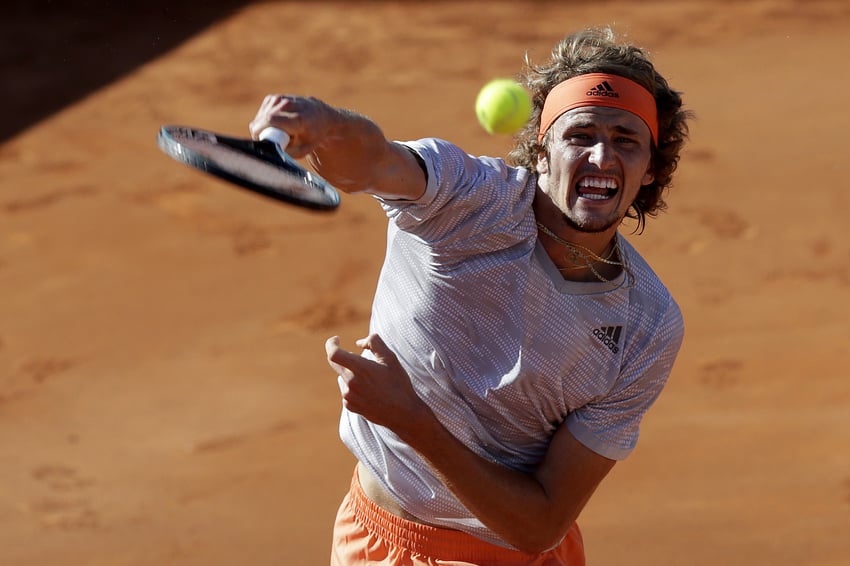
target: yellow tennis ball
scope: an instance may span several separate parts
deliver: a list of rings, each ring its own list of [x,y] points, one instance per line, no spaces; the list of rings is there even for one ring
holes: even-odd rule
[[[512,79],[494,79],[485,85],[478,94],[475,105],[476,115],[483,128],[490,134],[514,134],[526,124],[531,114],[532,106],[530,97],[526,89]]]

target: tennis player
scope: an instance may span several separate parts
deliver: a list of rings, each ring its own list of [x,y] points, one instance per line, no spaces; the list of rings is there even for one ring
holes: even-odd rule
[[[688,112],[641,48],[621,43],[609,29],[584,30],[561,40],[543,65],[528,64],[525,77],[535,108],[510,155],[513,166],[495,158],[473,156],[445,140],[388,141],[374,121],[313,98],[273,95],[265,99],[250,127],[254,139],[267,126],[279,127],[291,135],[290,154],[308,157],[321,175],[343,191],[374,194],[389,218],[385,262],[378,281],[368,336],[356,341],[357,353],[344,348],[336,336],[326,342],[327,360],[337,375],[342,398],[341,438],[358,460],[350,490],[337,513],[330,564],[417,564],[582,565],[586,556],[576,519],[604,477],[635,448],[642,418],[664,388],[684,336],[680,308],[648,264],[617,229],[629,217],[635,234],[661,209],[687,135]]]

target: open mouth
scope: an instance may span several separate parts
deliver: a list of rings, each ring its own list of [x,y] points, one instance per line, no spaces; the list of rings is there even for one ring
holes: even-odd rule
[[[589,176],[581,179],[576,186],[576,190],[578,197],[590,200],[599,201],[607,200],[613,198],[616,194],[618,190],[618,184],[615,179],[608,177],[599,177]]]

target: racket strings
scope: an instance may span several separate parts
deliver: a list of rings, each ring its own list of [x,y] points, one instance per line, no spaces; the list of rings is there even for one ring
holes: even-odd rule
[[[220,168],[258,184],[274,189],[284,190],[292,194],[296,194],[302,198],[317,198],[313,191],[317,189],[323,192],[323,188],[312,179],[308,172],[302,172],[286,166],[284,161],[279,165],[263,160],[239,150],[222,144],[192,139],[181,139],[180,144],[203,158],[215,163]],[[303,185],[309,184],[312,189]]]

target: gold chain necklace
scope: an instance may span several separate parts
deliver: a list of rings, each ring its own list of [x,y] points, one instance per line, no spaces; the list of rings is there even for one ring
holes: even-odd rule
[[[628,272],[626,265],[622,260],[622,255],[619,244],[619,238],[614,237],[614,244],[608,254],[604,257],[600,256],[591,250],[583,246],[566,240],[558,236],[547,227],[538,221],[536,226],[544,233],[558,243],[562,245],[566,248],[565,255],[565,260],[577,265],[558,269],[562,271],[577,269],[588,268],[596,278],[603,282],[610,282],[610,280],[601,275],[594,265],[596,263],[604,263],[609,265],[620,266]],[[617,259],[614,260],[610,259],[616,255]]]

